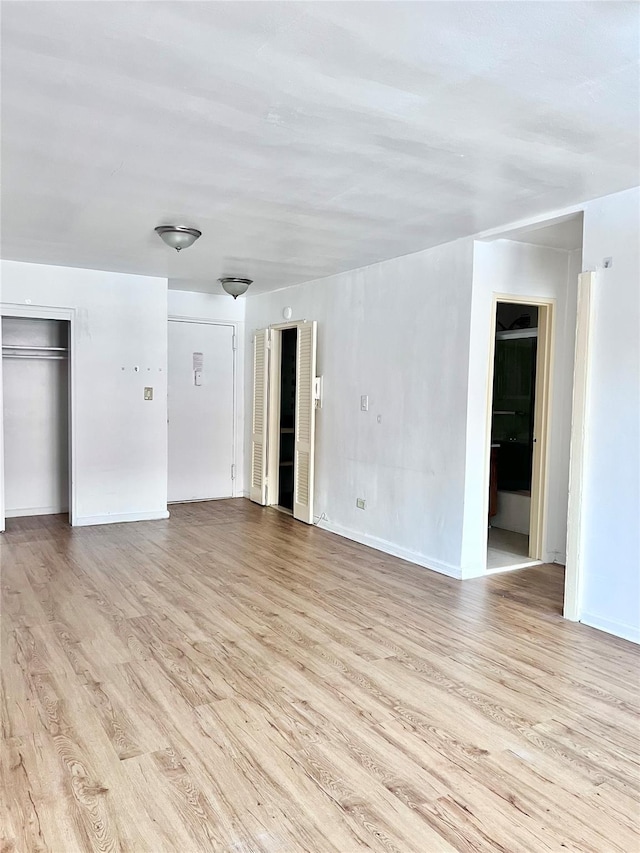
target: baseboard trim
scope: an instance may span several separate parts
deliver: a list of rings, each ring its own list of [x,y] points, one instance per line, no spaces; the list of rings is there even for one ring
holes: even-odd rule
[[[460,580],[462,576],[461,568],[428,557],[418,552],[403,548],[388,541],[368,534],[363,534],[321,518],[317,522],[317,526],[322,529],[371,548],[402,559],[425,568]]]
[[[209,502],[224,500],[229,500],[234,498],[234,495],[224,495],[224,496],[200,498],[173,500],[168,500],[168,506],[174,505],[189,504]]]
[[[111,514],[95,516],[77,517],[74,522],[74,526],[80,527],[130,522],[157,520],[167,519],[170,515],[169,511],[155,511],[144,513],[131,513]]]
[[[15,518],[48,515],[64,514],[69,512],[68,507],[52,507],[47,507],[26,508],[18,509],[7,509],[5,512],[5,518]]]
[[[605,619],[593,614],[586,613],[582,613],[579,618],[579,622],[588,626],[602,631],[633,643],[640,644],[640,628]]]

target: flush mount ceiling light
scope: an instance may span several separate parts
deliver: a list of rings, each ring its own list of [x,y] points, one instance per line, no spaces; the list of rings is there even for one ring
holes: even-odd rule
[[[223,289],[235,299],[240,295],[244,294],[252,283],[252,279],[233,277],[224,277],[219,279]]]
[[[155,228],[156,232],[167,245],[179,252],[184,248],[188,248],[202,235],[198,229],[181,226],[164,225]]]

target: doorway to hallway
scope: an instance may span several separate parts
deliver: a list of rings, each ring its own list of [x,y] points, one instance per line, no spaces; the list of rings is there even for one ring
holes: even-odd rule
[[[552,304],[532,302],[500,300],[495,302],[495,331],[493,353],[493,374],[491,404],[491,457],[489,491],[489,530],[487,552],[487,571],[537,564],[542,557],[542,531],[544,523],[544,489],[550,367]]]

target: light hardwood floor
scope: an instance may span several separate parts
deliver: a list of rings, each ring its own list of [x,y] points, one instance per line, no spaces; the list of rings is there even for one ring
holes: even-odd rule
[[[160,851],[240,853],[348,853],[365,850],[389,853],[561,851],[638,851],[638,648],[561,618],[562,571],[548,566],[460,583],[299,523],[280,513],[239,500],[172,507],[171,520],[71,530],[58,518],[13,520],[1,542],[2,582],[3,851]]]

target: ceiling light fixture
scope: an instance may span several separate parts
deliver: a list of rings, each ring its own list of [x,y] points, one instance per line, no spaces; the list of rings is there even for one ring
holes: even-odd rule
[[[196,229],[182,226],[175,226],[165,225],[154,228],[156,232],[167,245],[179,252],[184,248],[190,247],[201,235],[201,231]]]
[[[240,295],[244,294],[252,283],[252,279],[233,277],[224,277],[219,279],[219,281],[225,291],[235,299]]]

